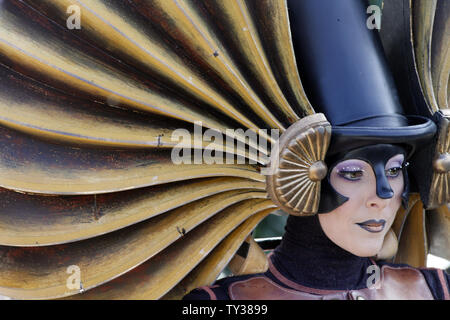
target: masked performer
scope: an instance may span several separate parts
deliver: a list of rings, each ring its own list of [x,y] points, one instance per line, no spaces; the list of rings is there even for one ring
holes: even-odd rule
[[[291,28],[296,56],[305,89],[315,110],[322,113],[331,124],[331,130],[319,115],[312,116],[310,121],[305,118],[294,124],[280,137],[279,150],[271,157],[271,164],[275,171],[267,177],[268,191],[273,201],[289,214],[282,242],[269,257],[269,269],[263,273],[230,277],[219,280],[214,285],[193,290],[184,299],[449,299],[450,277],[442,270],[413,268],[407,265],[393,264],[374,259],[390,247],[391,230],[397,212],[401,206],[407,207],[410,189],[418,190],[425,185],[424,172],[408,180],[408,171],[418,170],[421,163],[429,163],[429,146],[435,142],[436,124],[425,117],[407,115],[402,107],[377,34],[366,27],[366,14],[362,1],[332,1],[289,1]],[[319,201],[307,190],[322,178]],[[320,155],[326,147],[330,130],[331,140],[323,162]],[[309,166],[308,179],[302,179],[301,169]]]
[[[449,245],[450,130],[448,109],[448,28],[450,1],[406,0],[385,1],[380,31],[364,0],[230,0],[224,1],[142,0],[1,0],[0,13],[0,299],[139,299],[236,299],[448,299],[448,276],[441,270],[422,269],[427,251],[450,260]],[[253,268],[213,283],[225,267],[238,260],[240,246],[262,219],[279,209],[290,214],[282,242],[268,257],[260,250],[264,268]],[[427,233],[430,245],[424,245],[423,219],[442,209],[447,210]],[[412,267],[387,263],[397,244],[394,233],[400,238],[395,261],[409,263]],[[417,263],[409,258],[419,253],[424,257]],[[282,132],[278,142],[271,130]]]

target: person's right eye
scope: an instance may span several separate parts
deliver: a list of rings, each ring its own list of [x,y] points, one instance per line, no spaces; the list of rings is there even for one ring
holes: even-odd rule
[[[363,175],[363,171],[361,170],[356,170],[352,171],[339,171],[338,174],[341,177],[347,180],[351,181],[355,181],[360,180],[360,179]]]

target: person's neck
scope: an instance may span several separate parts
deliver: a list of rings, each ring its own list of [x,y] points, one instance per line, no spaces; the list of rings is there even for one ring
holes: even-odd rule
[[[334,244],[325,234],[322,229],[317,215],[310,217],[300,217],[290,216],[287,221],[286,232],[279,247],[275,249],[274,253],[271,257],[274,265],[281,274],[292,281],[305,286],[320,289],[340,290],[353,289],[364,286],[367,266],[370,265],[370,259],[358,257]]]

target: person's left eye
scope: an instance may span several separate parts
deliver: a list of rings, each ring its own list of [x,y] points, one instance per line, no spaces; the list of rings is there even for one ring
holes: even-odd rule
[[[392,167],[394,168],[390,168],[386,170],[386,176],[389,177],[398,177],[402,168],[400,167]]]

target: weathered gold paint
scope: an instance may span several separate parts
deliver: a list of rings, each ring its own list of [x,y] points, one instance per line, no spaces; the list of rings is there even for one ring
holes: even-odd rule
[[[2,254],[8,254],[10,259],[0,261],[0,271],[2,275],[0,282],[0,294],[14,298],[25,299],[44,299],[61,297],[78,293],[78,291],[68,289],[66,285],[68,276],[67,268],[73,264],[80,268],[83,288],[87,290],[111,280],[141,264],[193,229],[201,223],[230,205],[239,204],[226,210],[216,219],[202,224],[202,228],[208,230],[208,235],[212,230],[223,229],[213,235],[213,245],[225,236],[224,232],[228,232],[251,214],[255,207],[251,205],[252,201],[245,202],[244,200],[254,199],[256,208],[266,208],[273,205],[270,201],[264,200],[265,194],[260,192],[231,191],[206,198],[128,228],[98,237],[65,245],[35,248],[21,248],[1,247]],[[194,235],[200,238],[200,243],[208,243],[207,237],[201,238],[205,234],[195,231]],[[222,224],[216,222],[221,217],[227,220]],[[184,264],[180,261],[173,266],[177,268]],[[237,207],[238,212],[229,210]],[[158,281],[168,281],[164,277]],[[194,253],[184,252],[185,256]],[[242,210],[245,204],[247,210]],[[181,267],[178,272],[183,272]],[[162,255],[166,256],[165,250]],[[187,242],[183,239],[182,243]]]
[[[271,69],[256,28],[249,11],[246,2],[242,0],[231,0],[229,1],[217,1],[211,3],[221,15],[224,19],[226,29],[234,35],[233,40],[242,45],[239,48],[241,53],[249,67],[255,75],[261,82],[266,92],[274,103],[284,115],[292,123],[299,119],[286,100],[277,83]]]
[[[249,218],[221,242],[211,253],[178,284],[161,299],[169,300],[180,299],[186,294],[197,287],[207,285],[211,285],[216,279],[229,262],[244,240],[260,221],[275,209],[268,209],[256,214]]]
[[[41,208],[35,208],[37,212],[45,212],[47,206],[48,215],[23,213],[11,210],[12,206],[2,205],[0,211],[0,245],[17,246],[39,246],[59,244],[78,241],[114,231],[166,212],[175,208],[185,206],[194,201],[211,196],[215,194],[233,190],[250,191],[264,191],[265,187],[263,183],[245,179],[225,177],[187,181],[179,184],[170,186],[165,185],[153,192],[152,187],[141,190],[136,190],[125,192],[122,197],[119,193],[115,199],[110,195],[98,195],[90,196],[90,205],[79,209],[73,204],[59,197],[61,205],[47,205],[44,199],[40,204]],[[33,200],[43,196],[35,195],[23,195],[17,199],[23,202],[16,205],[20,208],[29,207],[37,205]],[[121,196],[123,200],[112,202]],[[68,210],[64,206],[73,208]],[[5,212],[5,207],[10,209]],[[26,205],[27,199],[30,205]],[[80,211],[84,209],[89,212]]]
[[[221,94],[215,90],[194,70],[188,68],[175,53],[165,48],[157,40],[150,37],[146,34],[133,16],[108,2],[99,0],[80,1],[72,0],[65,0],[61,1],[45,1],[45,4],[57,10],[61,16],[66,17],[66,10],[71,5],[77,5],[81,8],[82,24],[82,30],[97,43],[116,53],[122,58],[138,64],[139,68],[145,68],[152,74],[156,74],[171,81],[176,86],[180,86],[187,92],[194,94],[196,98],[207,103],[240,123],[247,128],[259,129],[256,125],[231,105]],[[27,1],[33,5],[37,1]]]
[[[428,205],[427,203],[427,208],[436,208],[446,204],[450,203],[450,109],[440,111],[445,115],[440,120],[439,124],[438,137],[433,163],[433,173],[430,187]]]
[[[254,91],[248,81],[241,73],[233,60],[232,55],[222,42],[220,35],[213,33],[213,28],[210,27],[205,19],[198,10],[193,2],[181,0],[175,1],[155,0],[152,4],[164,12],[169,20],[184,37],[191,39],[190,45],[195,46],[195,51],[199,51],[199,56],[211,69],[222,77],[257,114],[260,117],[266,122],[269,127],[274,128],[284,129],[283,125],[272,113],[269,107],[265,105]],[[232,4],[231,0],[226,4]]]
[[[430,108],[431,114],[439,110],[433,88],[433,83],[431,65],[431,54],[432,42],[433,26],[437,0],[415,0],[413,3],[413,34],[415,53],[417,68],[423,92]]]
[[[6,188],[24,192],[50,194],[96,194],[127,190],[177,181],[208,177],[230,176],[246,178],[256,181],[264,181],[264,177],[258,173],[257,166],[240,164],[174,164],[170,150],[159,149],[157,153],[149,153],[144,150],[128,150],[80,148],[59,144],[55,144],[40,140],[0,127],[0,144],[4,150],[0,155],[0,186]],[[11,165],[11,157],[15,159]],[[192,154],[192,161],[195,160]]]
[[[77,299],[159,299],[178,283],[197,265],[210,254],[213,248],[217,246],[228,234],[248,218],[259,212],[266,210],[262,215],[268,215],[268,209],[275,206],[268,200],[249,200],[226,209],[194,230],[195,232],[187,233],[182,240],[175,243],[159,255],[149,260],[138,268],[104,285],[73,297]]]
[[[282,77],[276,79],[285,94],[290,93],[296,98],[288,101],[289,103],[301,110],[304,115],[310,115],[314,113],[313,108],[308,99],[302,85],[298,70],[292,42],[288,11],[286,0],[259,0],[257,5],[261,13],[265,13],[264,17],[259,17],[264,23],[265,29],[262,31],[258,30],[261,37],[266,37],[263,42],[267,42],[268,46],[265,52],[268,55],[272,55],[275,57],[271,61],[272,64],[276,64],[278,69]]]
[[[0,81],[0,124],[41,137],[46,137],[64,142],[76,143],[83,145],[145,148],[154,147],[173,147],[177,142],[171,139],[173,130],[180,128],[193,130],[187,126],[182,127],[182,122],[175,122],[168,118],[151,116],[144,114],[137,115],[123,110],[114,109],[99,103],[86,101],[69,96],[38,83],[0,65],[1,76]]]
[[[449,108],[448,99],[449,97],[448,93],[449,87],[448,88],[450,69],[450,18],[449,20],[450,12],[450,3],[447,1],[438,1],[437,3],[432,36],[431,67],[432,77],[434,92],[439,108],[442,109]]]
[[[423,204],[421,201],[417,201],[407,216],[399,237],[399,244],[397,253],[394,259],[394,263],[405,263],[417,268],[422,267],[426,267],[426,259],[428,251],[427,242],[427,237],[425,227],[425,211],[423,208]]]
[[[391,229],[392,229],[397,237],[400,237],[402,231],[405,224],[406,218],[412,209],[420,199],[420,195],[417,193],[412,193],[409,198],[408,203],[408,208],[403,208],[403,206],[401,206],[397,212]]]
[[[156,113],[191,122],[201,121],[204,127],[212,128],[224,133],[229,126],[222,120],[202,110],[195,109],[194,105],[186,105],[173,96],[161,95],[143,84],[138,82],[123,72],[108,66],[73,47],[68,45],[60,39],[50,36],[41,29],[34,29],[25,23],[17,16],[7,10],[0,10],[0,54],[5,54],[12,60],[35,73],[44,75],[67,85],[83,91],[104,101],[113,100],[119,104],[143,111]],[[249,141],[250,146],[257,147],[256,142]],[[239,140],[245,141],[244,137],[237,136]]]
[[[450,236],[449,238],[450,230],[450,210],[448,204],[440,207],[434,210],[427,212],[426,220],[427,224],[427,231],[429,242],[429,253],[434,255],[445,259],[450,260]]]
[[[226,140],[224,135],[222,144],[211,141],[207,141],[203,138],[195,139],[194,129],[181,122],[171,122],[170,119],[142,114],[142,119],[136,119],[136,115],[131,116],[122,111],[109,109],[94,102],[84,110],[77,107],[67,108],[68,101],[49,100],[37,91],[23,89],[18,91],[16,87],[0,78],[2,87],[0,91],[0,124],[10,128],[40,137],[62,142],[83,146],[134,148],[169,148],[178,147],[193,148],[199,145],[202,149],[206,148],[226,151]],[[260,161],[255,152],[249,152],[248,147],[234,142],[237,152],[245,157],[255,161]],[[178,141],[173,134],[178,129],[188,130],[191,138],[187,141]],[[40,86],[34,82],[29,82],[30,87]],[[77,99],[69,102],[77,104]],[[57,94],[51,91],[44,93]],[[42,86],[38,90],[44,90]],[[11,72],[10,77],[15,75]]]
[[[81,266],[84,294],[72,297],[86,299],[142,299],[179,298],[190,289],[213,282],[257,223],[276,207],[262,189],[264,179],[257,165],[174,165],[168,155],[171,130],[200,120],[204,127],[223,131],[238,124],[253,129],[285,128],[301,116],[314,113],[302,88],[291,43],[286,0],[260,0],[257,4],[271,15],[263,15],[251,10],[252,2],[243,0],[204,2],[219,16],[208,17],[200,7],[204,3],[179,0],[130,1],[136,13],[129,15],[128,9],[105,0],[20,0],[0,3],[0,68],[7,76],[2,79],[0,94],[0,127],[3,152],[0,156],[0,186],[21,192],[51,195],[72,195],[94,199],[94,214],[85,220],[86,215],[72,208],[76,202],[65,202],[61,216],[53,220],[45,214],[40,220],[37,215],[0,215],[0,251],[9,258],[0,260],[0,294],[17,298],[43,299],[75,295],[66,285],[68,265]],[[423,87],[433,111],[444,106],[443,99],[448,99],[448,49],[443,51],[449,35],[435,27],[440,22],[435,0],[430,4],[420,0],[415,8],[414,36],[418,59],[419,72]],[[426,252],[423,211],[418,195],[413,195],[408,210],[399,213],[393,227],[400,236],[401,245],[397,261],[422,266]],[[66,9],[72,3],[82,8],[82,30],[68,32],[65,27]],[[110,196],[109,207],[97,215],[97,200]],[[163,19],[156,21],[145,16],[146,12],[160,13]],[[13,73],[23,74],[23,91],[12,82],[20,78]],[[148,30],[156,22],[165,39]],[[431,32],[441,44],[432,52]],[[32,11],[26,4],[33,5],[38,23],[29,17]],[[225,27],[235,47],[229,46],[230,40],[218,27]],[[267,150],[249,140],[250,145],[267,154]],[[119,194],[130,193],[129,202]],[[29,193],[26,197],[44,197]],[[34,246],[25,248],[11,246]]]
[[[247,237],[246,241],[249,245],[248,252],[246,257],[242,257],[236,254],[232,259],[228,265],[234,276],[235,275],[240,275],[262,273],[266,272],[269,266],[268,258],[260,246],[256,242],[251,235]]]

